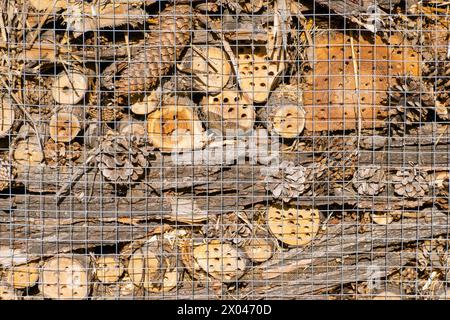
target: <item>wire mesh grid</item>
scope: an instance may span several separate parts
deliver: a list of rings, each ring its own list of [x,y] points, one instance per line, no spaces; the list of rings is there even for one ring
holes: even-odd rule
[[[0,3],[1,164],[0,169],[0,299],[447,299],[448,260],[449,135],[448,130],[449,1],[381,0],[377,1],[283,0],[161,1],[151,0],[5,0]]]

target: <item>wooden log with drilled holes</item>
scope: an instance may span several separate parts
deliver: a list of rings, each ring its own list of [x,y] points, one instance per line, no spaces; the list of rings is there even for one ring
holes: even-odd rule
[[[308,58],[312,65],[311,71],[306,74],[306,88],[304,89],[303,102],[306,113],[306,121],[305,128],[312,133],[320,131],[344,130],[351,129],[384,127],[387,114],[387,108],[384,101],[387,97],[387,89],[396,83],[396,76],[408,74],[414,76],[420,75],[420,54],[403,42],[401,36],[396,34],[391,35],[388,44],[383,41],[381,37],[365,33],[354,35],[331,31],[315,36],[314,45],[307,49]]]

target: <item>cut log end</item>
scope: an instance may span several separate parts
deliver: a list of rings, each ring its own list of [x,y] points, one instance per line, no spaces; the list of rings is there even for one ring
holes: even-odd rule
[[[91,280],[88,263],[84,262],[83,259],[79,259],[74,256],[70,257],[53,257],[46,261],[42,268],[40,278],[41,279],[39,287],[40,291],[45,298],[54,299],[83,299],[87,298],[90,292]]]
[[[9,100],[6,96],[2,96],[1,98],[0,96],[0,106],[1,110],[0,117],[0,138],[4,137],[7,135],[11,128],[14,122],[15,118],[15,112]]]
[[[268,210],[268,226],[273,235],[282,242],[290,246],[300,246],[308,244],[313,240],[319,229],[320,223],[320,215],[318,209],[299,209],[295,207],[276,205],[271,205]]]
[[[264,238],[256,237],[258,238],[252,238],[243,248],[244,251],[249,259],[256,263],[260,263],[264,262],[268,260],[273,256],[274,250],[274,246],[272,241],[268,239]]]
[[[240,131],[243,133],[247,132],[253,128],[255,117],[255,112],[254,107],[245,100],[238,92],[230,90],[231,91],[224,91],[218,95],[206,97],[202,100],[202,111],[205,119],[204,120],[209,128],[214,128],[225,132],[223,133]]]
[[[33,286],[38,282],[39,276],[38,265],[35,263],[29,263],[29,264],[11,267],[7,272],[7,282],[13,287],[17,289],[22,289]]]
[[[52,139],[56,142],[69,142],[73,140],[77,136],[81,130],[81,124],[77,116],[73,114],[65,112],[58,112],[51,117],[50,122],[50,135]]]
[[[189,48],[183,59],[183,61],[177,66],[180,71],[193,75],[193,85],[196,90],[204,90],[211,93],[215,92],[219,92],[228,84],[231,74],[231,65],[225,53],[221,48],[209,46],[195,46]]]
[[[288,105],[283,105],[278,108],[277,109],[270,119],[270,127],[272,131],[285,138],[294,138],[301,134],[304,128],[305,124],[305,112],[301,106],[295,105],[290,104]]]
[[[77,104],[83,99],[87,92],[89,87],[89,81],[87,76],[79,72],[72,71],[68,74],[64,72],[58,75],[53,83],[52,88],[52,95],[54,99],[57,103],[64,104]]]

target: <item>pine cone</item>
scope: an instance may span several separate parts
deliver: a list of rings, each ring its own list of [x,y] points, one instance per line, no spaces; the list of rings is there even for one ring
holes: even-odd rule
[[[12,179],[11,168],[11,167],[10,163],[4,160],[0,160],[0,191],[2,191],[8,188]]]
[[[356,172],[353,179],[353,185],[357,190],[359,195],[367,195],[371,196],[379,194],[383,190],[385,186],[385,179],[386,179],[384,170],[378,166],[365,166],[359,168]]]
[[[415,169],[411,170],[405,170],[399,171],[392,177],[392,181],[394,184],[394,190],[395,194],[409,198],[415,198],[424,196],[428,193],[429,189],[429,185],[427,181],[427,173]]]
[[[130,181],[137,181],[144,173],[144,169],[149,166],[148,157],[153,156],[152,147],[146,144],[144,138],[135,136],[127,137],[116,134],[106,136],[100,144],[101,152],[96,158],[101,171],[104,177],[109,180],[120,184],[124,184]]]
[[[403,130],[407,124],[416,124],[425,120],[428,113],[428,109],[432,109],[435,105],[435,100],[433,88],[429,85],[423,82],[418,78],[408,77],[406,78],[397,78],[398,83],[389,89],[388,94],[389,94],[387,102],[391,107],[389,111],[390,115],[390,122]]]
[[[189,43],[192,26],[192,20],[191,7],[188,5],[177,5],[167,7],[159,16],[160,23],[150,32],[144,48],[138,53],[131,58],[131,62],[125,61],[114,63],[106,68],[103,75],[103,85],[109,89],[115,89],[120,96],[132,95],[150,89],[158,83],[161,77],[166,74],[176,61],[184,48]],[[114,83],[113,77],[120,72],[120,77]]]
[[[252,230],[249,225],[240,219],[236,213],[229,214],[220,216],[216,215],[209,218],[208,223],[202,228],[202,232],[206,238],[215,239],[222,239],[235,244],[239,246],[244,246],[249,239],[251,238],[252,234]],[[246,214],[241,212],[240,214],[245,216],[247,218]]]

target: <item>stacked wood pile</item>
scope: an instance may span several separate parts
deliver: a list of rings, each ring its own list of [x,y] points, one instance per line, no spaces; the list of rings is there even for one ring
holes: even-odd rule
[[[447,1],[362,1],[343,1],[249,0],[195,1],[117,0],[20,0],[0,2],[0,299],[158,299],[199,298],[244,299],[248,298],[349,299],[446,298],[449,254],[448,223],[450,136],[448,130],[450,61],[448,35],[450,7]]]

